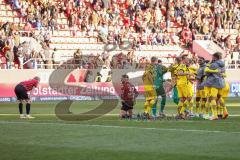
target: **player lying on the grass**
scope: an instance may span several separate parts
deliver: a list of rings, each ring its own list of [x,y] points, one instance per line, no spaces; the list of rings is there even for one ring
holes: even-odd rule
[[[35,86],[36,87],[37,87],[40,81],[40,78],[38,77],[33,77],[35,78],[26,81],[20,82],[20,83],[16,85],[15,90],[14,90],[18,101],[19,101],[18,107],[19,107],[20,118],[35,118],[30,115],[31,100],[28,94],[28,92],[31,92]],[[23,102],[26,102],[26,117],[23,113]]]
[[[130,118],[131,120],[133,113],[133,106],[135,105],[136,99],[136,98],[138,95],[139,94],[134,85],[129,82],[129,78],[128,75],[123,75],[121,80],[122,80],[121,96],[122,104],[120,115],[121,118]]]
[[[157,116],[157,108],[158,96],[161,96],[162,99],[160,104],[159,115],[161,117],[165,117],[164,110],[166,103],[166,93],[163,85],[164,79],[163,81],[163,76],[167,71],[168,69],[160,63],[158,63],[162,61],[157,61],[157,58],[155,57],[151,58],[153,59],[155,65],[154,66],[154,87],[157,95],[157,99],[153,106],[152,111],[152,116],[156,118]]]
[[[204,89],[206,93],[208,98],[208,102],[212,112],[212,117],[211,115],[210,120],[216,120],[218,119],[217,104],[217,98],[219,95],[220,99],[222,95],[221,90],[226,86],[225,81],[221,73],[225,66],[223,61],[221,60],[222,58],[222,54],[218,52],[215,52],[212,57],[212,61],[209,66],[208,65],[205,69],[206,80],[204,82]],[[206,118],[208,118],[207,116]]]

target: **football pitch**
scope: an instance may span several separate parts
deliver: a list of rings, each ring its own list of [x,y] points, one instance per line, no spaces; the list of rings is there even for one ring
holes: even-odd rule
[[[108,114],[88,121],[64,121],[57,118],[54,112],[57,102],[37,103],[33,103],[31,109],[32,115],[37,118],[31,120],[23,119],[19,119],[17,104],[9,103],[0,103],[0,160],[41,160],[45,159],[50,160],[69,160],[73,159],[78,160],[155,160],[225,160],[240,160],[240,98],[229,98],[226,103],[231,117],[225,120],[212,121],[195,118],[187,120],[182,120],[166,119],[153,121],[119,120],[118,116],[120,105]],[[101,101],[79,101],[73,103],[70,109],[75,114],[88,111],[95,108]],[[169,115],[176,113],[176,107],[169,99],[166,108],[166,113]],[[143,109],[143,101],[139,100],[135,108],[135,113],[140,113]]]

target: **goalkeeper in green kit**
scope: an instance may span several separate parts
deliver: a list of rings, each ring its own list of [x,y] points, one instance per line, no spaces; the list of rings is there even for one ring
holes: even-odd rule
[[[163,75],[168,71],[167,67],[166,67],[161,64],[161,60],[158,60],[158,63],[155,65],[154,70],[155,71],[154,84],[157,95],[157,100],[153,106],[152,110],[152,114],[153,118],[156,118],[157,116],[157,108],[158,98],[160,95],[162,99],[160,105],[159,115],[160,117],[164,117],[165,116],[164,111],[165,106],[166,102],[166,94],[163,84],[164,80],[163,79]]]

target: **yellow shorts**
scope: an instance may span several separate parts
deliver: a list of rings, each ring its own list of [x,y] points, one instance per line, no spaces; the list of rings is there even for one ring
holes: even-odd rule
[[[194,91],[193,84],[189,83],[188,84],[187,86],[188,90],[188,96],[186,97],[193,97],[194,93]]]
[[[177,85],[178,97],[181,98],[187,98],[189,95],[189,91],[187,85]]]
[[[150,100],[158,98],[157,97],[157,95],[155,90],[153,86],[149,85],[145,85],[144,87],[145,93],[144,91],[144,95],[146,99],[146,100]]]
[[[228,97],[228,95],[230,91],[230,87],[229,83],[226,83],[226,85],[223,89],[219,89],[219,91],[218,95],[224,98]]]
[[[196,97],[205,98],[207,97],[205,93],[205,90],[203,89],[199,90],[197,90],[196,93]]]
[[[210,87],[204,87],[204,89],[206,93],[207,97],[213,97],[217,98],[218,95],[223,96],[221,95],[225,94],[227,93],[223,93],[226,91],[222,91],[225,89],[221,89]]]

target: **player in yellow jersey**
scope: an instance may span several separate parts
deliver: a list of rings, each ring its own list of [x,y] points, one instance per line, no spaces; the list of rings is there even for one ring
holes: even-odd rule
[[[155,78],[154,72],[154,68],[156,61],[157,63],[157,59],[156,57],[152,57],[151,60],[151,64],[148,64],[145,69],[145,71],[142,78],[143,79],[144,89],[144,94],[145,98],[144,109],[143,118],[145,118],[149,119],[150,117],[150,113],[154,104],[155,104],[157,97],[156,90],[155,92],[154,85],[154,76]]]
[[[187,61],[187,57],[186,56],[182,56],[181,64],[176,68],[176,72],[175,75],[177,75],[177,82],[176,84],[178,92],[179,99],[178,108],[178,114],[179,114],[178,118],[182,118],[184,119],[186,118],[185,111],[189,106],[188,98],[189,94],[188,85],[188,76],[190,76],[191,75],[186,66]]]
[[[218,118],[221,119],[225,119],[227,118],[229,114],[228,113],[226,105],[225,107],[225,102],[226,96],[227,98],[230,91],[230,87],[229,83],[225,82],[225,86],[224,88],[219,90],[217,98],[217,102]],[[223,71],[222,76],[225,77],[227,76],[225,74],[223,70],[222,73]]]
[[[202,118],[203,118],[203,117],[205,110],[206,99],[206,95],[204,91],[204,71],[206,66],[205,59],[203,57],[199,57],[198,60],[199,68],[197,72],[196,78],[197,82],[196,91],[196,115]]]
[[[180,56],[179,58],[178,56],[175,60],[174,65],[173,63],[170,67],[169,65],[168,71],[171,72],[171,80],[173,81],[171,81],[173,89],[172,90],[172,97],[173,101],[177,106],[179,102],[179,100],[178,93],[176,85],[177,80],[176,69],[180,66],[181,60]]]
[[[209,119],[210,117],[211,108],[210,107],[210,92],[208,87],[206,86],[205,85],[207,78],[207,74],[209,74],[205,72],[205,69],[208,68],[208,70],[211,65],[211,62],[209,60],[205,60],[206,65],[204,69],[203,85],[204,89],[202,90],[205,92],[203,92],[206,98],[204,99],[206,100],[205,103],[205,108],[203,114],[204,112],[203,117],[205,119]],[[202,107],[204,105],[204,101],[202,101],[201,104]],[[214,72],[218,72],[218,70],[214,70]]]
[[[221,73],[225,66],[224,67],[224,62],[220,59],[222,59],[222,54],[218,52],[215,52],[212,57],[212,61],[209,67],[206,67],[204,71],[207,78],[206,79],[204,82],[204,86],[208,96],[209,96],[208,99],[209,105],[211,108],[212,113],[212,117],[210,117],[210,120],[216,120],[218,119],[217,106],[217,97],[222,89],[225,87],[225,81]]]
[[[194,94],[194,88],[193,88],[195,80],[196,80],[197,69],[198,68],[193,65],[193,61],[190,59],[185,60],[187,61],[187,70],[190,74],[187,76],[188,80],[187,86],[188,90],[188,93],[187,100],[189,104],[188,108],[189,107],[188,109],[187,107],[187,112],[188,112],[190,117],[194,117],[193,110],[193,106],[194,102],[193,98]]]

